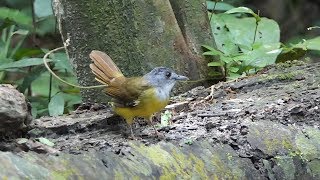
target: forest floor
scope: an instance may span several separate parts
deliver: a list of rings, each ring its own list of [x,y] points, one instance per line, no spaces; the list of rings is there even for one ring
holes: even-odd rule
[[[286,171],[286,168],[293,167],[296,179],[319,176],[320,134],[320,63],[307,64],[300,62],[271,65],[256,75],[244,78],[231,82],[222,82],[208,88],[198,87],[180,95],[171,98],[171,102],[167,109],[155,116],[154,123],[160,136],[156,136],[153,127],[144,120],[139,119],[135,122],[133,128],[136,140],[129,139],[128,127],[123,119],[114,115],[111,109],[102,105],[84,105],[72,114],[58,117],[44,117],[33,120],[29,131],[21,138],[8,140],[0,144],[0,150],[17,152],[26,151],[33,151],[37,153],[62,154],[78,155],[94,152],[110,153],[122,157],[131,153],[132,143],[143,143],[146,147],[159,144],[172,144],[187,150],[187,155],[192,150],[191,145],[203,142],[209,143],[213,148],[218,150],[221,145],[225,147],[221,152],[229,154],[235,154],[237,161],[241,167],[245,161],[251,164],[245,168],[249,176],[252,171],[251,166],[262,177],[266,179],[276,177],[291,176],[293,171]],[[169,121],[159,120],[165,117],[165,111],[172,115]],[[310,170],[317,175],[309,175]],[[302,157],[298,160],[291,160],[297,157]],[[141,156],[131,154],[137,158]],[[225,164],[229,162],[227,157]],[[226,156],[220,153],[221,157]],[[294,165],[288,164],[291,161]],[[229,168],[233,169],[234,164]]]
[[[248,137],[248,122],[275,121],[285,126],[297,126],[302,128],[306,125],[320,128],[320,85],[319,64],[292,66],[286,64],[269,67],[257,75],[245,78],[236,82],[220,83],[208,88],[198,87],[171,99],[172,103],[185,102],[170,110],[172,116],[168,126],[161,126],[159,115],[154,118],[154,122],[161,137],[156,137],[153,127],[143,120],[137,120],[133,127],[136,139],[146,145],[154,144],[160,141],[169,141],[179,145],[189,144],[200,139],[205,139],[212,143],[221,143],[228,144],[240,153],[241,157],[255,156],[250,143],[250,139],[255,137]],[[60,151],[77,154],[86,151],[94,150],[103,151],[111,151],[118,154],[126,150],[128,139],[128,128],[124,120],[114,115],[110,109],[95,105],[77,111],[70,115],[63,117],[44,117],[33,121],[33,129],[28,133],[32,137],[45,136],[55,143],[54,148]]]

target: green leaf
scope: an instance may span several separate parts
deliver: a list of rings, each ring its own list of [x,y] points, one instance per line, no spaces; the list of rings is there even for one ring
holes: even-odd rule
[[[208,63],[208,66],[223,66],[223,63],[221,62],[212,62]]]
[[[217,50],[213,49],[214,50],[208,51],[203,53],[203,55],[209,55],[213,56],[220,55],[218,56],[225,55],[223,53]]]
[[[32,66],[39,65],[43,64],[43,62],[42,58],[27,58],[29,59],[24,59],[17,61],[4,64],[0,65],[0,70],[3,70],[11,68],[19,68]],[[49,62],[53,60],[47,60]]]
[[[53,145],[55,144],[46,138],[41,137],[36,139],[41,143],[51,147],[55,146]]]
[[[260,21],[260,17],[250,9],[246,7],[238,7],[233,9],[226,11],[228,12],[224,12],[227,14],[240,13],[245,13],[250,14],[257,20],[255,21]]]
[[[172,113],[170,111],[166,110],[165,112],[161,114],[161,125],[164,126],[168,126],[169,125],[169,121],[172,117]]]
[[[228,70],[233,73],[237,73],[239,71],[240,67],[238,66],[232,66],[231,68],[230,66]]]
[[[37,49],[23,48],[19,48],[16,52],[13,57],[15,59],[21,59],[26,57],[30,57],[39,56],[39,55],[43,56],[43,53],[41,49]]]
[[[57,69],[61,72],[65,72],[66,71],[72,73],[73,73],[73,69],[66,54],[67,53],[55,53],[53,57],[54,58],[52,58],[55,63],[55,69]]]
[[[227,56],[233,54],[237,54],[238,52],[238,46],[235,45],[234,41],[235,41],[233,37],[230,33],[230,29],[226,26],[226,22],[224,21],[224,17],[232,16],[232,15],[221,13],[223,14],[214,15],[213,13],[211,23],[210,21],[212,31],[215,41],[215,43],[217,47],[217,49]]]
[[[27,27],[31,27],[32,21],[32,20],[31,16],[29,16],[23,13],[18,10],[16,10],[4,7],[0,7],[0,19],[5,19],[7,18],[17,23],[23,25]]]
[[[39,17],[39,18],[48,16],[53,15],[53,13],[51,3],[52,3],[51,0],[34,0],[34,8],[36,16]]]
[[[49,115],[52,116],[58,116],[63,114],[64,110],[64,99],[61,93],[59,93],[55,95],[51,98],[51,100],[48,105]]]
[[[264,44],[276,43],[280,42],[280,28],[277,22],[271,19],[265,18],[261,18],[261,20],[258,24],[256,37],[255,42],[260,42]]]
[[[282,49],[278,47],[280,47],[280,43],[275,43],[271,44],[264,44],[262,45],[258,48],[248,52],[239,56],[234,57],[234,60],[243,62],[242,65],[243,66],[262,67],[264,67],[271,64],[274,64],[278,55],[281,53]]]
[[[226,32],[229,37],[229,38],[236,48],[236,50],[234,50],[232,54],[235,54],[238,50],[238,45],[246,46],[251,47],[253,42],[255,32],[254,31],[256,26],[254,18],[250,17],[249,19],[248,17],[239,19],[233,15],[227,14],[225,14],[220,16],[222,21],[225,23],[226,28],[228,28],[228,31]]]
[[[25,92],[25,91],[31,84],[32,83],[41,76],[42,73],[46,72],[46,69],[44,67],[40,66],[35,66],[37,67],[32,68],[30,72],[29,71],[28,75],[23,78],[23,81],[21,85],[18,85],[17,89],[21,92]],[[43,84],[43,85],[47,85],[48,88],[48,85],[47,84]]]
[[[225,56],[220,56],[220,60],[227,64],[233,61],[234,61],[233,58]]]
[[[11,26],[15,24],[16,23],[8,18],[4,18],[6,19],[2,20],[2,22],[0,22],[1,23],[0,27],[0,31],[2,31],[2,30]]]
[[[217,71],[209,71],[208,73],[208,77],[209,75],[212,79],[213,78],[221,79],[221,75],[222,77],[223,75],[221,72]]]
[[[43,36],[49,33],[54,34],[56,31],[56,20],[54,16],[52,15],[50,16],[49,16],[42,18],[41,19],[37,21],[37,26],[36,33],[41,36]]]
[[[252,50],[253,42],[255,37],[255,43],[267,44],[274,43],[278,43],[280,40],[280,30],[278,25],[275,21],[265,18],[261,18],[261,20],[258,24],[256,36],[255,34],[255,30],[256,26],[254,18],[251,17],[247,18],[243,18],[239,19],[231,15],[226,16],[225,14],[225,16],[221,16],[222,20],[224,21],[226,26],[229,30],[229,36],[231,40],[232,38],[233,43],[237,45],[241,50],[243,52],[247,52]]]
[[[202,45],[202,48],[203,46],[206,50],[207,49],[211,51],[215,51],[217,50],[213,47],[206,45]]]
[[[24,35],[24,36],[28,34],[30,32],[27,30],[20,29],[12,33],[12,35],[19,34],[20,35]]]
[[[320,36],[317,37],[312,39],[307,40],[306,42],[306,46],[308,50],[318,50],[319,52],[320,48]]]
[[[206,1],[207,5],[207,9],[209,10],[213,10],[214,7],[214,10],[221,11],[226,11],[231,9],[235,7],[231,5],[226,3],[221,2],[217,2],[215,6],[215,2],[210,1]]]

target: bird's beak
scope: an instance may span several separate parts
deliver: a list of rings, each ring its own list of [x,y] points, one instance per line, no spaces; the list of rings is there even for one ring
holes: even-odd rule
[[[178,81],[190,80],[189,79],[188,77],[176,74],[174,74],[174,76],[172,78]]]

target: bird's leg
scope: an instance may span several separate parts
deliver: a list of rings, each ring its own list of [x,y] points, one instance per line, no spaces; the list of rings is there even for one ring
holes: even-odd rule
[[[127,124],[130,130],[130,134],[132,135],[129,135],[129,138],[133,139],[137,139],[136,138],[133,132],[133,126],[132,128],[133,122],[133,118],[125,118]]]
[[[132,140],[133,139],[135,139],[135,137],[133,131],[132,124],[128,124],[130,131]]]
[[[151,116],[150,115],[149,120],[155,132],[155,135],[158,136],[159,136],[157,129],[156,129],[154,124],[153,123],[153,119],[152,121],[153,116]]]

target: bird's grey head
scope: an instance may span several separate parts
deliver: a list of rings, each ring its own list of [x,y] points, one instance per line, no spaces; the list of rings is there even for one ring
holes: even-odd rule
[[[169,93],[177,81],[182,80],[187,80],[189,79],[185,76],[179,75],[175,73],[172,69],[164,67],[157,67],[152,70],[152,71],[148,73],[144,76],[147,80],[152,86],[160,88],[165,91],[169,91]]]

